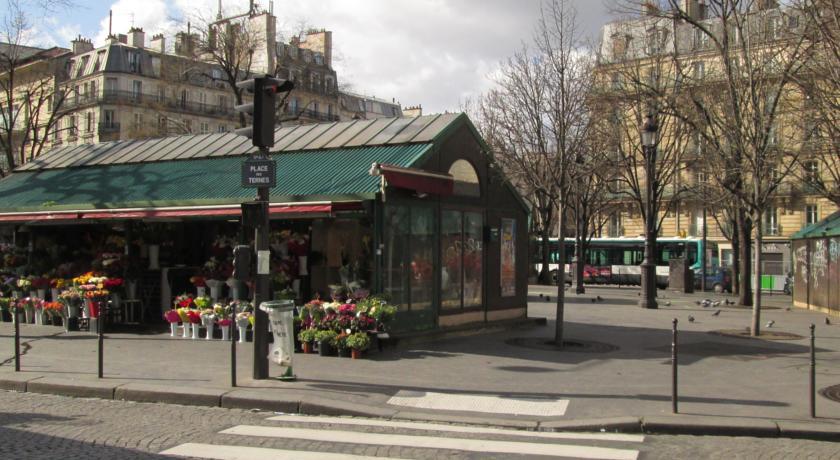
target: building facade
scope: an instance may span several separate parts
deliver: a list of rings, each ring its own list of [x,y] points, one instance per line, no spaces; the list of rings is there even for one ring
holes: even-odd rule
[[[741,49],[759,48],[771,50],[785,40],[794,40],[799,37],[806,20],[796,10],[783,8],[775,1],[757,1],[744,16],[749,24],[742,30],[724,30],[720,18],[713,17],[704,1],[682,0],[680,10],[689,16],[690,20],[674,20],[650,2],[639,2],[642,9],[637,17],[608,24],[602,29],[597,74],[600,96],[606,101],[616,101],[635,91],[637,98],[644,93],[677,94],[681,91],[718,91],[719,79],[729,69],[739,69],[745,56],[734,53],[727,65],[722,64],[720,54],[709,34],[698,31],[699,26],[706,27],[714,38],[721,39],[725,36]],[[783,275],[792,269],[790,237],[801,229],[835,212],[837,207],[808,184],[810,180],[830,180],[829,175],[820,170],[821,163],[808,157],[814,153],[797,134],[802,124],[802,113],[808,114],[807,99],[795,91],[790,91],[786,101],[779,104],[778,126],[772,126],[771,138],[789,139],[791,143],[780,147],[801,152],[797,171],[786,176],[772,194],[771,204],[762,217],[763,237],[762,257],[763,273],[770,275]],[[708,147],[702,138],[678,120],[673,122],[660,137],[673,151],[667,158],[675,163],[673,176],[665,187],[663,201],[668,201],[670,196],[678,197],[658,213],[661,220],[660,237],[701,237],[705,226],[708,239],[718,243],[720,262],[725,265],[732,262],[732,246],[728,239],[732,234],[720,207],[708,192],[713,181],[711,175],[721,171],[710,171],[704,159]],[[604,237],[638,236],[644,234],[644,222],[635,203],[623,203],[618,199],[619,210],[609,217]],[[612,109],[604,116],[638,128],[640,114]],[[618,141],[640,143],[638,133],[627,131],[631,135]],[[639,159],[639,169],[645,163]]]

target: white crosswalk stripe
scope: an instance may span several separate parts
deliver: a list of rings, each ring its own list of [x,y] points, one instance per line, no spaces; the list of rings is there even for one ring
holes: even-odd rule
[[[295,449],[308,442],[321,447],[325,443],[348,444],[369,447],[381,446],[389,451],[375,453],[396,454],[391,448],[442,450],[452,450],[480,454],[503,454],[589,459],[618,460],[636,460],[640,452],[636,449],[601,447],[602,443],[640,443],[645,440],[643,435],[608,433],[571,433],[533,432],[478,426],[450,425],[435,423],[294,415],[283,415],[267,418],[272,426],[238,425],[218,432],[229,440],[234,435],[237,445],[186,443],[161,452],[162,455],[225,460],[341,460],[382,459],[387,457],[370,457],[330,452],[317,452],[313,449],[299,450],[253,446],[258,438],[262,438],[261,445],[287,447],[286,442],[295,442]],[[533,442],[505,440],[505,437],[531,437]],[[399,430],[399,433],[382,433],[382,428]],[[441,436],[429,436],[428,431],[446,433]],[[273,445],[264,438],[278,440]],[[332,425],[328,428],[311,424]],[[278,422],[293,426],[277,426]],[[496,439],[482,439],[491,435]],[[371,432],[374,428],[381,432]],[[405,457],[400,452],[397,457]]]
[[[564,416],[570,400],[556,399],[539,399],[508,397],[489,395],[458,394],[402,390],[389,399],[387,404],[421,409],[442,410],[449,410],[518,415],[541,416]]]
[[[304,423],[322,423],[359,426],[375,426],[459,433],[492,434],[538,438],[574,440],[592,440],[630,442],[644,442],[644,435],[615,433],[550,432],[539,432],[476,426],[452,425],[436,423],[408,422],[389,420],[356,418],[338,417],[312,416],[288,414],[267,418],[271,421],[280,421]]]

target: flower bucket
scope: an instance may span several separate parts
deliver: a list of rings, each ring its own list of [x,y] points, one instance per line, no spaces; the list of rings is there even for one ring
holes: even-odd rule
[[[230,340],[230,325],[224,325],[220,327],[222,335],[222,341],[226,341]]]
[[[46,289],[38,289],[36,290],[37,296],[38,298],[43,300],[44,299],[46,298]]]
[[[19,299],[23,297],[22,292],[22,291],[15,290],[12,295],[14,299]]]
[[[92,318],[98,318],[99,314],[100,306],[98,301],[91,300],[87,300],[87,308],[88,316]]]
[[[192,324],[188,322],[184,322],[183,325],[183,333],[182,338],[186,339],[190,338],[192,330]]]
[[[311,342],[302,342],[302,348],[304,353],[306,354],[310,354],[314,352],[313,347],[313,343]]]
[[[39,296],[38,295],[38,291],[36,290],[31,290],[29,293],[29,297],[32,298],[43,298]]]
[[[77,318],[80,316],[80,312],[79,305],[71,302],[72,303],[69,303],[67,307],[67,311],[68,317],[72,317]]]
[[[307,256],[298,256],[299,277],[300,276],[308,276],[308,260]]]
[[[202,297],[206,296],[206,287],[202,286],[198,286],[200,287],[196,287],[198,297]]]
[[[318,354],[321,356],[330,356],[334,355],[333,348],[329,343],[328,341],[319,341],[318,344]]]
[[[239,338],[238,342],[241,343],[246,343],[246,341],[247,327],[244,327],[238,326]]]
[[[200,325],[201,324],[192,324],[192,339],[195,340],[199,339]]]
[[[39,309],[34,312],[35,324],[38,325],[44,325],[47,323],[45,323],[43,311]]]
[[[127,281],[126,286],[128,298],[133,300],[138,298],[137,295],[137,281]]]
[[[210,290],[210,296],[214,301],[218,300],[221,296],[221,289],[224,284],[221,280],[210,279],[205,281],[205,283]]]
[[[24,312],[25,320],[24,324],[29,324],[33,322],[34,320],[34,309],[24,308]]]
[[[58,301],[59,297],[59,289],[53,288],[50,289],[51,299],[53,301]]]
[[[361,359],[363,354],[363,350],[355,349],[351,349],[351,355],[352,359]]]

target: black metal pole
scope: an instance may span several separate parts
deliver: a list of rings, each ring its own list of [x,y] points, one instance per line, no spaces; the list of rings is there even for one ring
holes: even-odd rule
[[[104,336],[103,331],[104,327],[103,323],[104,318],[103,305],[106,302],[100,302],[98,310],[98,315],[96,319],[97,326],[98,340],[98,378],[103,378],[103,366],[104,362],[103,358],[104,346]]]
[[[643,308],[654,309],[658,308],[656,300],[656,263],[654,255],[656,242],[654,190],[656,146],[644,146],[645,156],[646,190],[646,204],[644,260],[641,265],[642,298],[638,304]]]
[[[268,315],[259,308],[262,302],[270,300],[269,293],[269,273],[261,273],[260,254],[266,254],[269,249],[268,233],[268,213],[269,187],[259,187],[257,200],[264,204],[260,208],[259,222],[255,234],[255,242],[257,258],[257,269],[255,277],[254,310],[255,321],[254,326],[253,369],[253,379],[258,380],[269,378],[268,345]],[[268,157],[268,148],[261,146],[260,151],[264,157]]]
[[[15,368],[15,372],[20,372],[20,329],[19,325],[20,321],[19,309],[18,309],[17,305],[13,305],[12,310],[14,317],[14,346]]]
[[[810,366],[809,391],[810,413],[811,418],[816,418],[815,397],[816,388],[815,351],[815,325],[811,323],[810,328]]]
[[[231,365],[231,387],[237,387],[236,365],[237,367],[236,354],[236,344],[237,340],[236,337],[238,329],[236,326],[236,318],[237,312],[236,305],[237,305],[234,301],[231,315],[232,319],[231,325],[227,326],[231,328],[231,333],[229,334],[231,341],[231,357],[230,361]]]
[[[677,327],[678,321],[675,317],[673,320],[672,333],[672,412],[676,414],[678,411],[678,362]]]
[[[702,293],[706,291],[707,262],[708,249],[707,251],[707,209],[704,202],[702,213],[702,245],[701,254],[699,254],[701,262],[701,277],[700,286]]]

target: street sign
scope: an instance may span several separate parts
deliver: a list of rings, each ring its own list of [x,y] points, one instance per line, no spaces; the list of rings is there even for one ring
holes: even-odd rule
[[[274,160],[266,159],[248,159],[242,163],[242,187],[266,187],[273,188],[276,184],[276,164]]]

